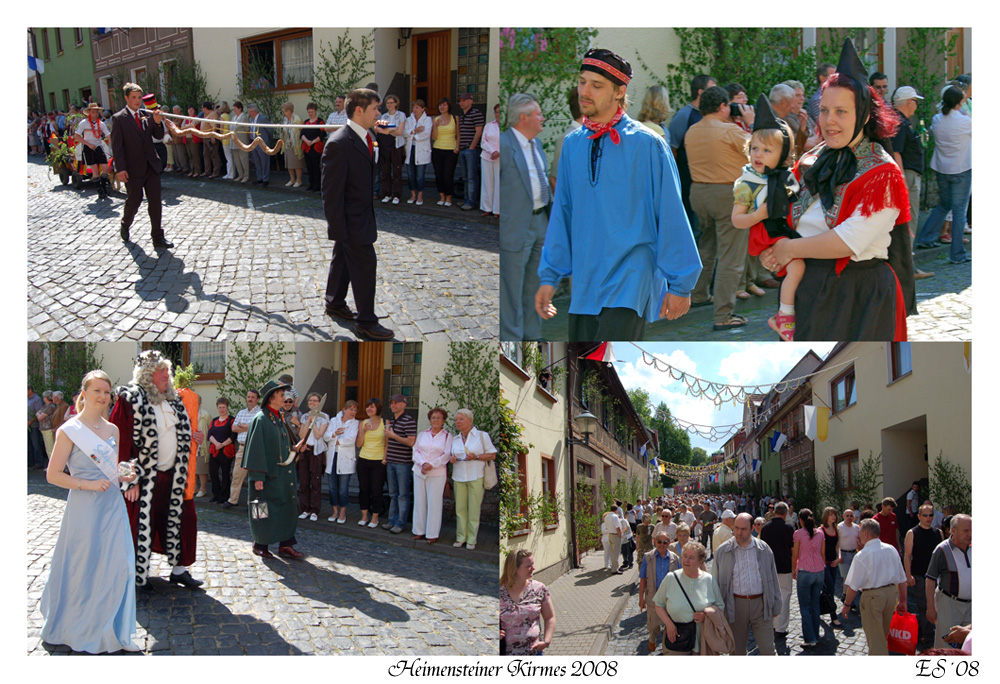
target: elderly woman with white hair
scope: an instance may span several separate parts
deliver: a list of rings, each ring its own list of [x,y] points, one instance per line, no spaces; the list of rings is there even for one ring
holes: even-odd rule
[[[441,408],[432,408],[427,415],[431,427],[420,433],[416,438],[413,448],[414,501],[412,528],[414,540],[425,540],[430,545],[438,540],[442,518],[444,488],[447,480],[447,465],[451,457],[452,436],[444,428],[447,412]]]
[[[458,433],[452,440],[450,461],[453,465],[453,488],[455,499],[457,524],[456,529],[456,542],[452,545],[457,548],[464,544],[468,550],[475,550],[480,518],[480,511],[484,490],[485,463],[496,458],[496,450],[488,434],[474,427],[473,422],[473,412],[469,409],[463,408],[456,411],[455,424]]]

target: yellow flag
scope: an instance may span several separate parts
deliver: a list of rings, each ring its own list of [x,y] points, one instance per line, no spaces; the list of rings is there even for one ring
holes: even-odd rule
[[[964,361],[967,372],[971,373],[971,354],[972,356],[971,341],[965,341],[963,347],[963,351]]]
[[[830,409],[826,407],[817,407],[817,437],[824,443],[828,436],[829,417]]]

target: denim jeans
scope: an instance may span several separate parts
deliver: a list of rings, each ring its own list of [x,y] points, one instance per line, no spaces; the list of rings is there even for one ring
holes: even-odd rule
[[[857,551],[847,551],[841,550],[842,563],[838,566],[842,580],[846,579],[853,560],[857,553]],[[859,590],[855,595],[854,601],[852,603],[852,607],[859,609],[861,592]],[[842,599],[846,597],[846,589],[842,583]]]
[[[405,528],[410,521],[413,486],[413,479],[412,464],[389,462],[387,466],[387,476],[389,492],[391,499],[389,511],[389,522],[396,526]]]
[[[842,592],[837,591],[838,580],[841,580],[838,566],[832,566],[826,565],[824,572],[824,583],[823,590],[831,595],[831,597],[838,597]]]
[[[345,507],[349,505],[349,496],[348,492],[351,474],[337,474],[335,470],[328,475],[328,481],[329,497],[331,505],[335,507]]]
[[[465,189],[464,198],[464,205],[479,209],[480,181],[480,171],[481,151],[479,148],[462,150],[459,155],[459,164],[463,170],[464,184]]]
[[[797,574],[796,587],[801,616],[803,637],[806,642],[817,642],[819,637],[820,617],[820,596],[824,580],[824,572],[810,572],[799,570]]]
[[[966,215],[971,192],[971,169],[957,174],[937,174],[939,193],[939,204],[933,209],[917,239],[917,243],[926,245],[934,241],[939,234],[948,212],[952,211],[952,240],[950,248],[950,261],[955,262],[965,261],[967,255],[963,240],[967,219]]]
[[[406,166],[408,177],[409,189],[414,192],[423,192],[425,188],[425,175],[428,164],[423,164],[417,165],[411,160]]]

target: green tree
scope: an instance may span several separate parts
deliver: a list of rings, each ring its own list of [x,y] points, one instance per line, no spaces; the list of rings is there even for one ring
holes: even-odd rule
[[[601,520],[599,516],[593,512],[595,501],[594,486],[587,483],[577,481],[576,486],[576,507],[573,513],[577,549],[581,553],[587,550],[597,548],[601,540],[600,528]]]
[[[693,447],[690,464],[693,467],[701,467],[707,465],[710,459],[708,454],[702,447]]]
[[[956,54],[957,35],[948,36],[945,28],[914,27],[905,29],[905,37],[901,49],[897,51],[897,66],[898,84],[913,86],[925,99],[917,101],[917,110],[912,119],[913,126],[918,127],[922,121],[928,130],[939,100],[938,95],[944,82],[958,74],[946,74],[943,67],[933,68],[927,65],[943,65]],[[928,136],[924,142],[925,170],[924,178],[929,179],[935,175],[929,164],[932,156],[935,142],[933,136]],[[925,204],[929,183],[926,179],[921,186],[921,201]]]
[[[314,84],[310,91],[310,97],[318,106],[322,116],[334,111],[336,97],[340,95],[346,96],[349,91],[358,87],[374,74],[374,29],[362,35],[360,44],[356,45],[351,38],[350,29],[344,29],[338,37],[335,44],[321,41],[317,54],[317,63],[314,69]]]
[[[236,404],[241,404],[249,389],[258,391],[270,380],[274,380],[281,374],[293,368],[287,357],[294,353],[286,347],[284,343],[260,342],[249,342],[229,345],[227,350],[225,377],[216,383],[220,396],[227,396]]]
[[[860,461],[858,471],[852,474],[853,481],[852,498],[858,500],[862,506],[869,503],[876,504],[876,498],[883,482],[882,455],[873,456],[871,451],[868,457]]]
[[[597,30],[592,28],[500,28],[500,89],[502,108],[506,106],[506,100],[515,93],[524,92],[532,94],[538,101],[541,110],[552,130],[562,130],[570,120],[566,90],[575,83],[579,73],[580,62]],[[546,149],[554,143],[548,139],[545,143]]]
[[[39,394],[46,390],[58,390],[64,393],[66,402],[70,402],[74,393],[80,389],[83,376],[89,371],[102,368],[105,358],[96,356],[97,343],[91,342],[41,342],[28,346],[28,384]]]
[[[972,510],[971,489],[971,482],[968,474],[961,465],[943,459],[943,452],[940,452],[931,468],[930,477],[930,499],[939,507],[951,505],[956,507],[959,513],[971,514]]]
[[[501,539],[506,541],[512,533],[525,527],[525,516],[524,512],[528,505],[522,494],[520,476],[517,464],[519,455],[528,451],[533,445],[524,442],[522,437],[524,428],[517,420],[515,414],[508,401],[501,393],[497,402],[498,424],[495,443],[497,450],[497,465],[499,485],[499,520]]]
[[[274,88],[275,80],[274,65],[255,53],[249,52],[238,82],[238,92],[245,104],[253,103],[257,105],[259,111],[264,114],[273,122],[280,122],[284,119],[281,113],[281,105],[285,100],[284,96]],[[277,136],[277,132],[281,129],[274,129],[272,140]]]
[[[646,63],[639,52],[635,50],[636,60],[640,67],[656,82],[667,87],[674,112],[690,101],[690,80],[698,73],[708,73],[721,85],[737,82],[745,86],[750,103],[755,102],[760,93],[767,94],[774,85],[789,79],[799,80],[807,86],[814,81],[816,54],[813,48],[801,48],[801,30],[796,28],[765,28],[706,27],[702,28],[673,28],[680,41],[680,59],[675,63],[663,65]]]
[[[475,426],[493,436],[500,427],[500,412],[499,408],[500,392],[496,361],[500,352],[496,342],[475,341],[471,342],[450,342],[448,361],[441,375],[436,376],[431,384],[438,389],[443,407],[449,409],[448,429],[454,432],[454,412],[460,408],[470,409],[474,415]],[[425,402],[428,409],[434,408]]]

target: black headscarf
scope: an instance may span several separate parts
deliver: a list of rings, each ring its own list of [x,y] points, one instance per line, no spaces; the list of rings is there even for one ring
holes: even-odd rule
[[[767,180],[767,200],[768,218],[762,221],[770,238],[795,238],[800,237],[798,233],[788,227],[787,220],[791,200],[797,194],[798,184],[788,167],[787,162],[791,147],[791,140],[787,123],[775,115],[766,96],[761,94],[757,103],[753,131],[772,129],[780,131],[783,139],[781,155],[776,168],[765,167],[764,174]]]
[[[849,145],[839,149],[834,149],[827,146],[819,155],[815,163],[803,174],[803,182],[812,194],[819,194],[824,210],[828,210],[833,206],[836,187],[853,179],[857,170],[856,156]],[[867,85],[868,74],[850,39],[846,37],[837,67],[838,85],[851,88],[855,96],[855,126],[851,140],[855,139],[868,121],[872,108],[871,95]]]

